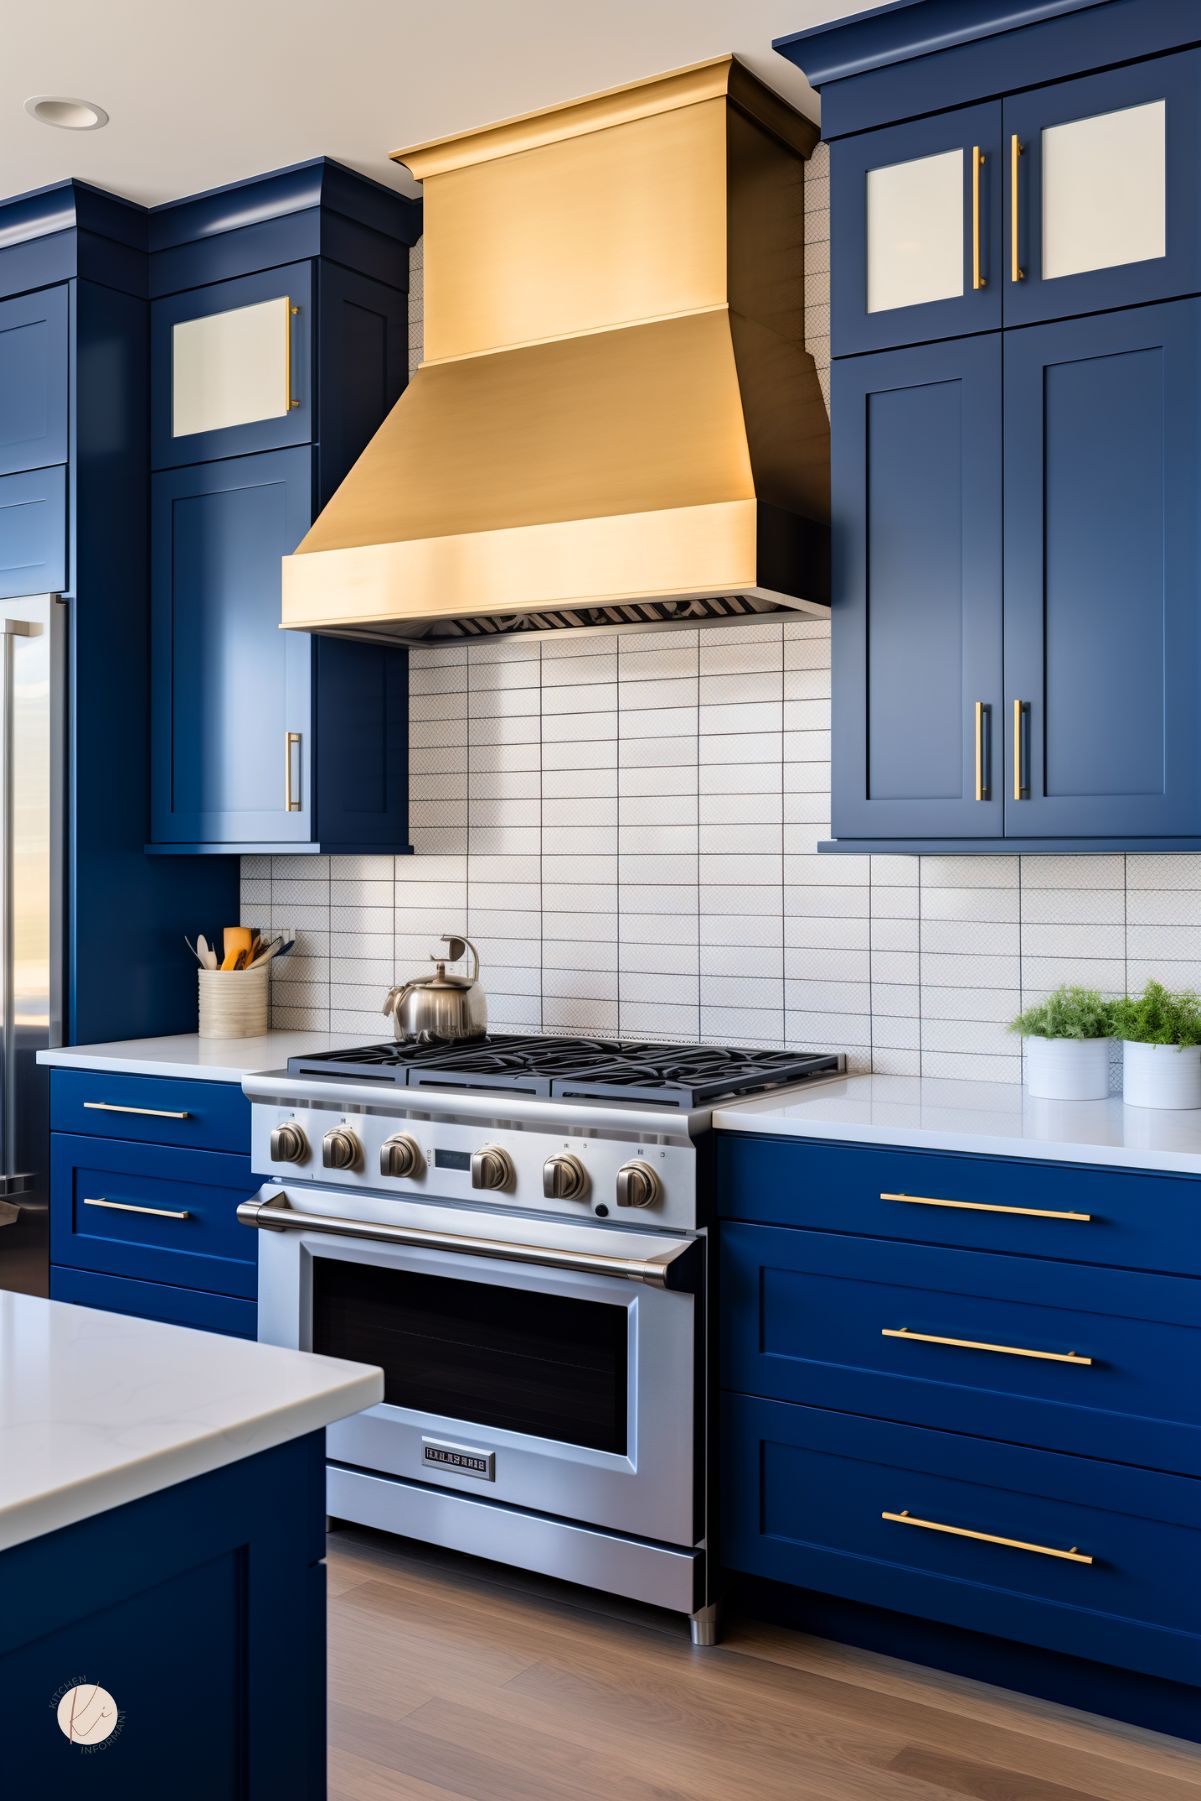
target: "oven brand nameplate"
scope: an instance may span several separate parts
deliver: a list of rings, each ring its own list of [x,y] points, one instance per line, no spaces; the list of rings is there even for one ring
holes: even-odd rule
[[[448,1442],[423,1439],[423,1462],[433,1464],[486,1481],[495,1481],[495,1452],[480,1452],[472,1447],[456,1445]]]

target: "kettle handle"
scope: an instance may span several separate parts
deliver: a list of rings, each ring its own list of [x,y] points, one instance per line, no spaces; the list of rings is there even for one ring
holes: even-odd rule
[[[458,961],[469,950],[473,960],[473,967],[470,977],[471,982],[478,982],[480,969],[479,955],[473,943],[464,936],[458,935],[444,934],[441,941],[448,946],[448,955],[446,960],[451,962]]]

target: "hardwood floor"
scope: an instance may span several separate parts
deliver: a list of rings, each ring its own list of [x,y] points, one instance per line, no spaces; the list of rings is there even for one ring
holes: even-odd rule
[[[660,1613],[346,1527],[329,1538],[330,1692],[329,1801],[827,1801],[1196,1801],[1201,1781],[1201,1751],[1145,1732],[756,1622],[731,1621],[715,1650],[693,1651],[684,1624]]]

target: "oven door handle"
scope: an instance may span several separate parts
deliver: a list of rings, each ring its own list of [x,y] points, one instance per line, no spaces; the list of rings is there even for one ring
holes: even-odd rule
[[[377,1241],[541,1266],[571,1272],[617,1278],[661,1289],[695,1291],[695,1264],[700,1252],[696,1240],[686,1240],[647,1259],[519,1243],[465,1234],[305,1212],[294,1207],[285,1191],[271,1190],[267,1199],[261,1193],[240,1204],[236,1214],[241,1223],[261,1229],[309,1231],[324,1235]]]

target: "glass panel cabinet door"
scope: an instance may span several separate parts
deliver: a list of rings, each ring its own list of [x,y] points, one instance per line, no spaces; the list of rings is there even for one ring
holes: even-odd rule
[[[1003,312],[1006,325],[1063,317],[1196,292],[1201,288],[1201,240],[1195,196],[1196,169],[1201,146],[1201,51],[1187,51],[1018,95],[1004,102],[1004,156],[1006,233]]]
[[[988,103],[843,139],[831,146],[832,346],[834,356],[993,329],[1001,323],[1000,103]]]

